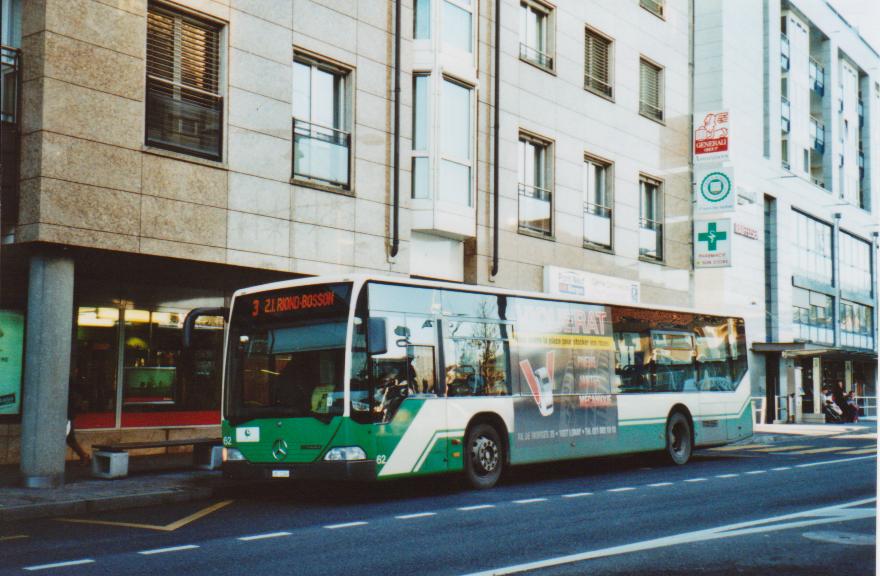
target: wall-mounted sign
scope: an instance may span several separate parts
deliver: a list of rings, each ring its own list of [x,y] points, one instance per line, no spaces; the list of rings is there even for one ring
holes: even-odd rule
[[[694,268],[708,268],[731,267],[731,219],[713,219],[713,220],[694,221]]]
[[[729,114],[727,110],[722,111],[711,111],[694,114],[694,159],[698,162],[710,160],[715,162],[729,159]]]
[[[696,180],[695,205],[695,213],[707,213],[736,210],[736,193],[734,187],[733,168],[719,167],[710,169],[699,169],[695,171]]]
[[[616,277],[592,273],[580,270],[570,269],[553,266],[544,266],[544,291],[551,294],[580,296],[598,302],[608,303],[635,304],[640,303],[640,282]]]
[[[756,240],[758,239],[758,231],[756,228],[740,223],[734,223],[734,233],[741,236],[751,239]]]
[[[24,315],[17,312],[0,310],[0,416],[20,413],[23,351],[24,323]]]

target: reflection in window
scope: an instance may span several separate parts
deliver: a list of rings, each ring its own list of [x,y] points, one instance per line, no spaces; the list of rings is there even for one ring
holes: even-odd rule
[[[872,296],[871,251],[871,244],[845,232],[841,232],[840,237],[840,289],[868,297]]]
[[[834,339],[833,314],[833,297],[821,293],[793,287],[792,292],[793,320],[795,339],[833,345]]]
[[[863,305],[853,302],[841,301],[840,312],[841,344],[850,347],[868,349],[874,349],[873,310],[870,306]]]
[[[465,206],[472,206],[471,182],[472,158],[472,141],[471,98],[472,90],[466,86],[445,78],[442,84],[441,101],[441,115],[439,193],[442,201]]]
[[[793,214],[794,223],[794,242],[795,260],[793,264],[794,274],[828,286],[832,285],[833,275],[832,248],[832,227],[820,221],[794,210]]]

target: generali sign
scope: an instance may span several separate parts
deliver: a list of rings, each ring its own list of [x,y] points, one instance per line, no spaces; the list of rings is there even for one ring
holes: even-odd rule
[[[727,110],[721,111],[712,111],[694,114],[694,157],[696,162],[707,161],[723,161],[729,159],[729,114]]]

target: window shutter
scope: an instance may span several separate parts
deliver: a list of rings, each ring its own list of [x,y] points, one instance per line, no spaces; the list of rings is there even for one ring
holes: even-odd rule
[[[610,70],[610,41],[588,28],[585,32],[585,85],[611,97]]]
[[[183,89],[174,96],[207,106],[213,106],[219,93],[219,29],[215,26],[180,15],[171,13],[151,6],[148,15],[147,40],[147,70],[148,78],[160,81],[156,84],[164,84],[169,91],[174,87]]]
[[[661,97],[660,94],[660,69],[646,61],[640,60],[640,112],[661,120],[663,116]]]

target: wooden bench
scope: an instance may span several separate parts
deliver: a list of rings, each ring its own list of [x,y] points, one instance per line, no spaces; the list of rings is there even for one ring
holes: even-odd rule
[[[193,446],[193,462],[195,466],[203,469],[212,470],[220,467],[222,443],[221,438],[199,438],[197,439],[188,439],[136,442],[124,442],[104,444],[96,444],[92,446],[93,455],[92,462],[92,476],[103,478],[118,478],[128,476],[128,451],[132,450],[186,446]]]

